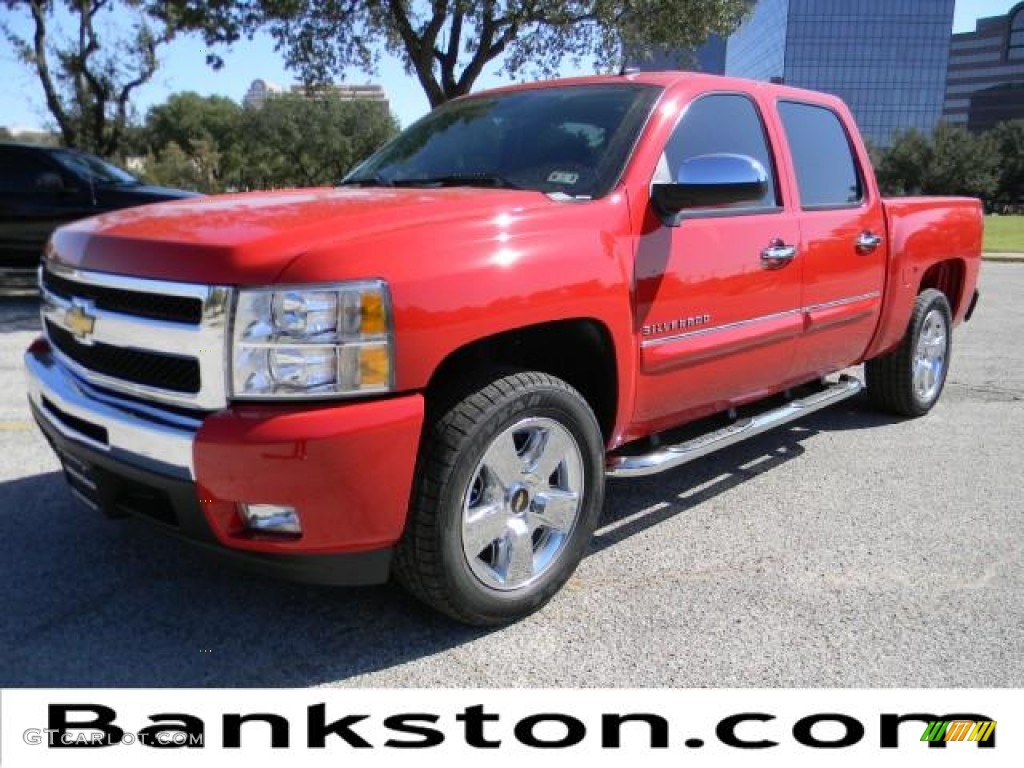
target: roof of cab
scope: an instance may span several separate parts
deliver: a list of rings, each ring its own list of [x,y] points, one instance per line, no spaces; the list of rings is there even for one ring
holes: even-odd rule
[[[471,94],[470,97],[485,93],[498,93],[532,89],[567,86],[621,83],[625,82],[657,86],[667,88],[686,83],[696,90],[770,92],[777,96],[826,104],[839,104],[841,100],[830,94],[792,87],[786,85],[726,76],[680,71],[651,71],[635,72],[629,71],[623,74],[596,75],[546,80],[502,86]]]

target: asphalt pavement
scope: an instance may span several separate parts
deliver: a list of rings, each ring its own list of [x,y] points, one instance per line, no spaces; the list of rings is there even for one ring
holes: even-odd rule
[[[520,624],[497,630],[465,629],[427,611],[394,587],[339,589],[302,586],[251,576],[131,521],[109,521],[74,504],[44,441],[29,422],[19,355],[39,328],[32,300],[0,300],[0,686],[448,686],[453,687],[716,686],[1024,686],[1024,449],[1024,264],[985,263],[979,312],[957,335],[949,382],[939,406],[926,418],[906,422],[877,413],[861,397],[674,472],[643,480],[611,482],[602,525],[577,575],[546,609]]]

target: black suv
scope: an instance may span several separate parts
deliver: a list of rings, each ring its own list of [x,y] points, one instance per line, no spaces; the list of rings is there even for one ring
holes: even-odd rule
[[[0,289],[34,286],[35,274],[46,240],[60,224],[105,212],[155,202],[195,196],[192,192],[147,185],[119,168],[97,157],[77,150],[28,144],[0,143]]]

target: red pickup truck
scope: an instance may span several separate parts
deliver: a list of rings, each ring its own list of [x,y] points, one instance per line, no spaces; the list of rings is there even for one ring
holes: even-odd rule
[[[864,362],[866,392],[880,407],[919,417],[936,405],[948,370],[952,329],[974,310],[982,228],[980,204],[968,198],[882,200],[851,113],[837,98],[778,85],[681,73],[649,73],[555,81],[495,90],[452,101],[423,118],[332,187],[178,201],[103,215],[59,229],[49,243],[40,279],[45,334],[26,353],[31,409],[60,459],[75,497],[113,516],[134,515],[268,572],[325,584],[379,583],[393,575],[416,596],[463,622],[495,625],[539,609],[565,583],[584,554],[601,511],[606,476],[633,477],[667,470],[859,393],[861,380],[838,372]]]

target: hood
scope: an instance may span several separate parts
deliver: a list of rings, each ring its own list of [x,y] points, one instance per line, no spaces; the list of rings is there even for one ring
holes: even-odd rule
[[[405,188],[320,188],[194,198],[111,212],[62,227],[54,235],[48,258],[75,268],[176,281],[224,284],[270,284],[296,258],[312,250],[343,249],[347,244],[402,229],[423,228],[423,237],[430,238],[429,229],[453,220],[479,219],[557,205],[540,192],[470,188],[417,189]]]

